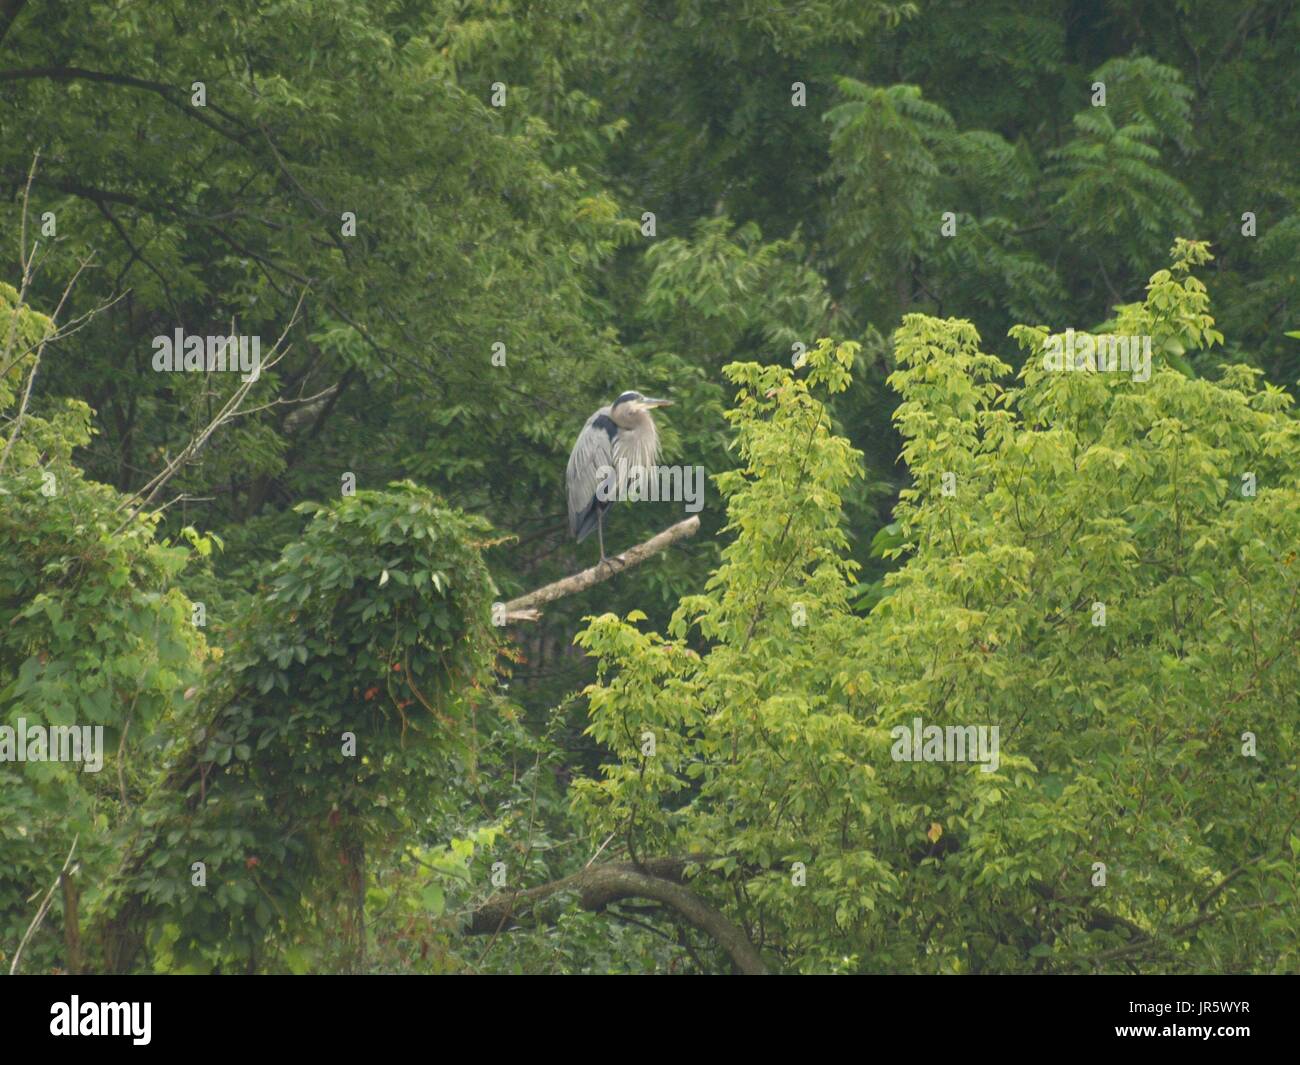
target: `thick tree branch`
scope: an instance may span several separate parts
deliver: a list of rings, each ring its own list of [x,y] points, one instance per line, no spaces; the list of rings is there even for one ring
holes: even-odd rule
[[[542,587],[505,604],[506,622],[535,621],[542,615],[537,608],[546,603],[575,594],[606,580],[625,569],[637,565],[680,540],[695,534],[699,527],[699,516],[693,516],[668,528],[647,541],[590,568]]]
[[[68,66],[50,66],[38,68],[0,70],[0,81],[39,79],[62,81],[84,80],[140,90],[156,94],[170,106],[190,118],[203,124],[229,140],[243,146],[243,138],[252,132],[238,117],[210,102],[205,106],[245,131],[243,136],[229,131],[187,102],[188,98],[179,87],[132,76]]]
[[[492,935],[517,924],[517,919],[530,913],[535,905],[561,892],[577,892],[582,909],[599,913],[613,902],[634,898],[655,901],[671,909],[723,949],[741,974],[766,975],[768,970],[760,954],[743,931],[718,910],[680,882],[686,864],[708,859],[696,857],[650,859],[640,865],[622,862],[591,866],[572,876],[528,890],[496,896],[474,911],[465,930],[467,934]]]

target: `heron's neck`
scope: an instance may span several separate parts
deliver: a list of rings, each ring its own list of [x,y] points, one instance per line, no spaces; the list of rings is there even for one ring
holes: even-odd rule
[[[656,425],[648,412],[639,412],[628,419],[629,424],[621,434],[623,456],[630,466],[652,467],[657,464],[659,453],[659,444]]]

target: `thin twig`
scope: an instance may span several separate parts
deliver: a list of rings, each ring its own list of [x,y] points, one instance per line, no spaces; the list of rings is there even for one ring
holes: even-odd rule
[[[195,435],[178,456],[153,478],[129,497],[124,497],[115,509],[119,511],[129,508],[126,518],[114,533],[115,536],[126,528],[148,507],[171,478],[205,446],[209,438],[224,424],[239,414],[242,402],[262,373],[273,368],[288,352],[289,348],[279,350],[288,333],[297,322],[306,293],[304,288],[287,325],[271,350],[268,360],[260,369],[256,376],[242,382],[208,425]]]
[[[16,974],[23,950],[40,925],[48,911],[53,894],[60,884],[70,865],[79,837],[79,833],[74,840],[60,872],[48,890],[42,903],[22,939],[16,951],[8,975]]]

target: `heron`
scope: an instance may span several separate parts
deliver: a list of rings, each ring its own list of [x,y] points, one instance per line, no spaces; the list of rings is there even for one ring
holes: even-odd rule
[[[580,543],[595,529],[598,534],[602,564],[606,559],[603,538],[603,515],[615,500],[623,495],[629,470],[639,468],[648,471],[656,465],[659,455],[658,433],[649,410],[671,405],[672,400],[648,398],[638,391],[624,391],[612,404],[599,409],[587,420],[570,454],[566,472],[570,534]]]

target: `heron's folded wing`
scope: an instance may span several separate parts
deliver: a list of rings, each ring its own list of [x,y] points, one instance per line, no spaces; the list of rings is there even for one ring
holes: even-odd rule
[[[606,475],[601,469],[614,467],[614,440],[618,432],[617,426],[609,417],[609,408],[603,408],[590,418],[579,435],[569,458],[566,475],[568,494],[568,510],[570,533],[577,537],[596,500],[596,490]]]

